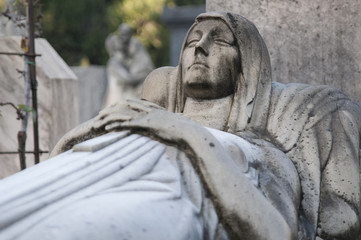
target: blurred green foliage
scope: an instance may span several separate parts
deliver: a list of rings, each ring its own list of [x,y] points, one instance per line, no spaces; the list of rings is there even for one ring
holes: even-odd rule
[[[168,0],[167,3],[167,5],[173,6],[177,6],[194,5],[198,5],[205,4],[205,0]]]
[[[92,64],[104,64],[108,58],[104,45],[105,39],[110,30],[105,21],[104,17],[107,12],[107,6],[113,1],[105,0],[64,0],[60,1],[54,0],[42,1],[43,20],[42,18],[43,33],[42,37],[46,38],[64,59],[70,65],[78,65],[83,58],[88,58]]]
[[[168,63],[169,33],[165,26],[161,23],[161,16],[163,8],[167,0],[122,0],[124,1],[119,1],[109,6],[106,18],[108,25],[115,30],[121,22],[127,22],[135,31],[135,36],[139,39],[149,52],[155,65],[158,66],[166,65]]]
[[[167,65],[169,61],[169,32],[161,20],[162,11],[164,6],[176,6],[204,4],[206,0],[98,0],[41,0],[43,16],[42,22],[43,30],[43,37],[47,39],[69,65],[78,65],[85,63],[105,65],[108,59],[104,44],[106,38],[108,34],[115,31],[121,22],[126,22],[135,30],[136,36],[144,45],[150,53],[154,63],[157,67]]]

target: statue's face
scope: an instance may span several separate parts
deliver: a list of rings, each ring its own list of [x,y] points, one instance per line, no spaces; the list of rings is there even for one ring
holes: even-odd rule
[[[213,99],[222,98],[231,95],[235,89],[235,80],[238,76],[240,67],[238,50],[234,36],[232,32],[229,28],[223,21],[210,19],[199,22],[188,35],[182,57],[181,61],[182,65],[182,79],[186,96],[201,99]]]
[[[131,28],[127,25],[125,25],[121,24],[118,29],[117,34],[118,39],[117,44],[117,49],[123,52],[127,52],[128,50],[130,41],[132,36],[132,32]]]

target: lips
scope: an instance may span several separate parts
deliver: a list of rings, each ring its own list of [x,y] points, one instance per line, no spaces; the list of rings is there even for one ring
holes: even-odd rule
[[[209,67],[206,63],[198,61],[194,62],[191,66],[188,67],[189,70],[191,67],[198,67],[196,66],[200,67],[198,66],[202,67],[209,68]]]

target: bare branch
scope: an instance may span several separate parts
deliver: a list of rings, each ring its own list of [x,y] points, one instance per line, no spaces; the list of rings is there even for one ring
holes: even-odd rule
[[[18,119],[23,119],[24,117],[22,113],[20,108],[16,107],[16,105],[10,102],[0,102],[0,106],[10,105],[11,106],[15,109],[18,116],[17,119],[20,120]]]

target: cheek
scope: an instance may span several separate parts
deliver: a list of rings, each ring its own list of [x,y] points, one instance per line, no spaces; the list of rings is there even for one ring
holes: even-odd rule
[[[228,50],[227,48],[227,52],[226,50],[224,56],[224,61],[228,64],[232,64],[230,65],[228,66],[235,66],[237,63],[238,59],[238,55],[237,51],[234,50],[236,49],[230,48]]]
[[[184,49],[181,60],[180,61],[182,62],[180,62],[182,66],[182,75],[185,76],[185,75],[188,71],[187,69],[191,64],[191,60],[192,62],[191,58],[192,58],[191,54],[191,50],[189,49],[185,50]]]
[[[227,76],[227,77],[231,77],[230,74],[233,76],[235,74],[236,74],[238,67],[238,53],[234,51],[231,49],[222,49],[222,50],[218,52],[220,53],[216,59],[217,62],[214,66],[216,70],[214,71],[217,72],[221,72]]]
[[[232,79],[233,81],[238,74],[239,64],[240,66],[238,54],[236,51],[228,51],[227,56],[226,54],[223,60],[224,61],[223,65],[227,70],[227,71]]]
[[[234,84],[238,75],[238,53],[231,48],[225,49],[219,49],[219,54],[217,59],[217,63],[215,64],[211,75],[214,86],[217,90],[223,92],[225,96],[229,94],[234,90]]]
[[[185,48],[187,49],[184,49],[181,60],[182,66],[189,66],[192,59],[192,55],[195,55],[191,53],[194,53],[194,50],[192,49]]]
[[[224,67],[228,67],[231,66],[227,64],[229,64],[234,65],[237,61],[238,57],[238,53],[236,49],[232,47],[228,47],[216,46],[217,47],[213,47],[209,54],[213,56],[212,57],[216,62]]]

